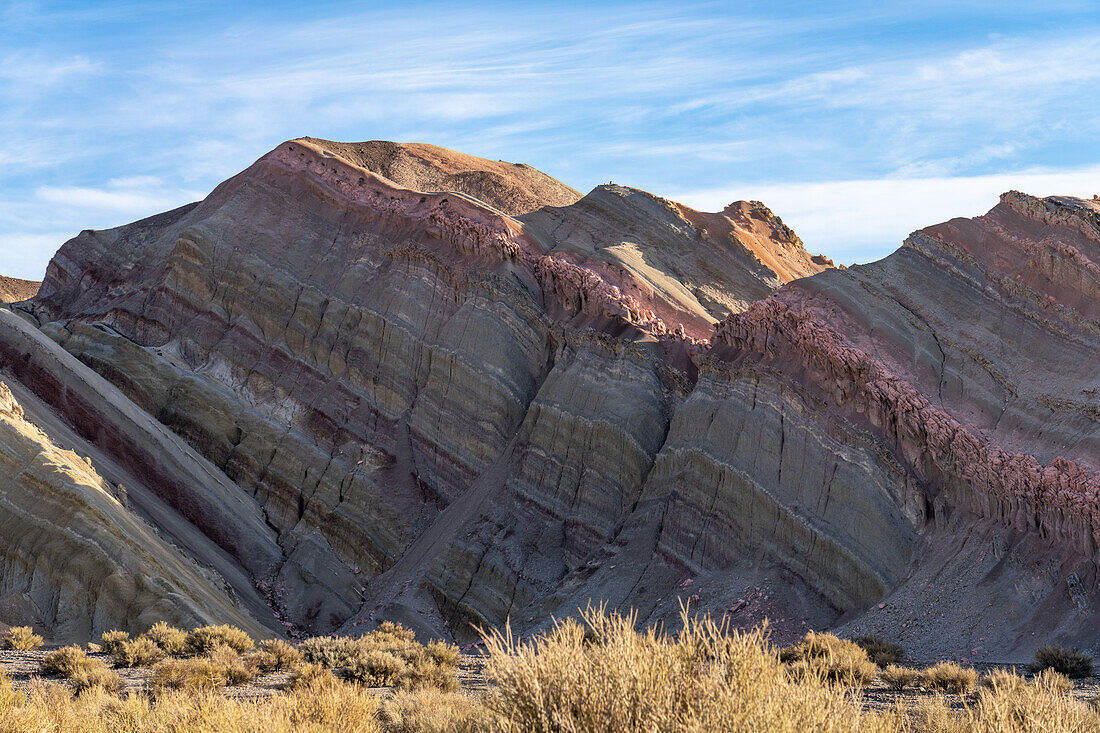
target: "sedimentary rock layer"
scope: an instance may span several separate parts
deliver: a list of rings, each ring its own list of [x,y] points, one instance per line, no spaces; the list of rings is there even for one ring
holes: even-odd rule
[[[1054,626],[1057,639],[1085,645],[1096,606],[1096,384],[1098,208],[1089,201],[1008,194],[989,215],[924,229],[883,262],[841,270],[807,253],[796,236],[759,202],[739,202],[711,215],[621,185],[602,186],[577,201],[535,175],[505,178],[506,195],[467,185],[459,170],[507,170],[438,150],[300,140],[283,144],[198,204],[114,230],[83,233],[60,249],[27,313],[49,337],[195,450],[226,482],[214,491],[174,486],[165,500],[252,575],[275,611],[301,632],[350,631],[388,617],[457,640],[510,618],[524,632],[593,599],[638,610],[640,622],[676,622],[680,599],[746,626],[769,618],[779,641],[826,625],[898,636],[918,653],[1009,659],[1032,652],[1038,623]],[[75,422],[80,416],[41,379],[34,350],[7,350],[21,380]],[[262,518],[223,515],[236,491]],[[542,208],[513,218],[504,203],[525,196]],[[988,603],[1006,610],[1002,625],[989,630]],[[239,548],[254,533],[261,559]]]
[[[187,628],[225,619],[257,633],[262,629],[224,592],[220,577],[199,567],[188,555],[162,541],[155,531],[127,508],[125,493],[99,476],[87,458],[57,447],[46,434],[26,420],[22,409],[5,383],[0,382],[0,622],[29,625],[45,631],[54,643],[86,640],[105,630],[116,628],[143,631],[161,619]]]

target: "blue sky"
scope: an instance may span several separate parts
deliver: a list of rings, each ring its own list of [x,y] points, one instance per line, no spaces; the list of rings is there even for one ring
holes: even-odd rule
[[[82,229],[118,225],[198,198],[285,139],[306,135],[342,140],[387,139],[428,142],[483,156],[529,163],[583,191],[611,179],[712,211],[737,198],[763,199],[801,235],[809,248],[846,263],[871,261],[893,251],[910,230],[948,218],[985,212],[1003,190],[1090,195],[1100,190],[1100,4],[1092,1],[996,2],[789,2],[465,3],[139,2],[0,2],[0,273],[38,279],[57,246]]]

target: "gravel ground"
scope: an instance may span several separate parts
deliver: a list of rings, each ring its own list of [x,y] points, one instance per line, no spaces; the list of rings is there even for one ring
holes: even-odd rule
[[[57,677],[38,677],[38,671],[47,651],[22,652],[14,651],[0,651],[0,669],[7,673],[17,689],[25,688],[35,679],[43,679],[46,683],[68,686],[68,681]],[[866,710],[882,710],[893,709],[899,700],[913,702],[935,695],[930,692],[918,689],[908,689],[898,692],[877,681],[861,690],[861,705]],[[289,675],[283,671],[259,676],[248,684],[224,688],[227,697],[243,699],[265,697],[277,694],[287,682]],[[483,673],[484,658],[477,655],[463,654],[460,660],[458,677],[463,689],[475,694],[487,688]],[[116,670],[122,679],[124,693],[148,690],[149,668]],[[1073,696],[1084,703],[1100,697],[1100,676],[1073,680]],[[976,695],[945,695],[944,699],[952,708],[960,708],[976,699]],[[1009,669],[1012,665],[981,665],[974,667],[982,674],[996,667]],[[377,688],[370,691],[376,694],[386,695],[390,693],[389,688]],[[89,654],[89,656],[99,658],[110,664],[110,657],[105,654]]]

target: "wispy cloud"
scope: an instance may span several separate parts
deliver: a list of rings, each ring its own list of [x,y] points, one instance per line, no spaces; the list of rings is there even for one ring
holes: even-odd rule
[[[1044,166],[1069,171],[1100,163],[1100,32],[1100,14],[1086,1],[1052,0],[1038,6],[943,0],[887,5],[873,0],[718,3],[708,2],[561,3],[491,2],[474,6],[425,0],[382,7],[322,2],[303,9],[285,1],[227,3],[199,0],[171,4],[134,0],[91,4],[0,2],[0,258],[10,256],[4,240],[121,223],[200,195],[285,139],[305,135],[345,139],[379,138],[430,142],[484,156],[527,162],[581,189],[612,179],[659,193],[739,191],[738,196],[765,200],[799,229],[810,244],[846,259],[868,259],[904,236],[897,224],[925,203],[937,208],[936,181],[963,178],[959,196],[990,176]],[[877,213],[863,219],[834,217],[843,195],[826,207],[814,207],[837,192],[873,198]],[[56,244],[42,247],[30,276],[39,275]],[[994,188],[1028,188],[1027,181],[1009,175]],[[913,227],[943,217],[926,211]]]

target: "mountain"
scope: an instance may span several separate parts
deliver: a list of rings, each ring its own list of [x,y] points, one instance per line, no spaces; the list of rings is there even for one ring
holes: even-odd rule
[[[735,202],[720,213],[698,212],[640,190],[608,184],[583,197],[534,170],[423,146],[296,140],[281,145],[198,203],[114,230],[81,232],[53,257],[38,295],[0,323],[2,377],[42,402],[97,455],[138,475],[149,523],[173,529],[184,551],[214,557],[240,608],[270,627],[286,622],[298,633],[354,632],[388,617],[428,634],[465,640],[508,619],[523,634],[594,600],[638,610],[640,623],[676,623],[680,598],[744,627],[768,618],[780,642],[815,627],[885,634],[919,654],[1015,660],[1051,640],[1094,646],[1096,398],[1094,291],[1100,258],[1100,216],[1093,201],[1008,194],[989,215],[923,229],[882,262],[842,270],[806,252],[799,238],[760,202]],[[55,341],[51,363],[32,339]]]

